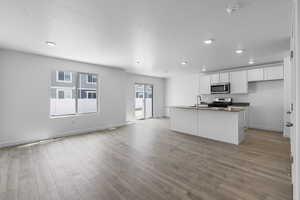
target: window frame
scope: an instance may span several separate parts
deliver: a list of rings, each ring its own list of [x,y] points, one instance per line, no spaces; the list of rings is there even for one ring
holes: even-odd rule
[[[97,76],[97,75],[89,73],[87,73],[87,77],[86,82],[88,84],[97,84],[98,79]],[[89,76],[92,76],[92,80],[94,80],[93,77],[96,76],[96,81],[94,82],[89,82]]]
[[[73,88],[59,88],[59,86],[56,90],[56,99],[60,99],[59,96],[59,92],[62,91],[64,92],[64,98],[62,99],[73,99]],[[67,92],[71,92],[71,98],[65,98],[66,95],[65,94],[68,89],[69,91]]]
[[[99,85],[100,81],[99,80],[99,75],[96,73],[73,71],[65,70],[67,71],[60,70],[56,70],[56,75],[55,73],[56,78],[56,82],[67,83],[73,83],[73,73],[76,73],[77,77],[76,75],[75,87],[72,87],[72,99],[75,99],[75,113],[73,114],[52,115],[51,114],[51,103],[49,103],[49,117],[52,119],[60,118],[73,117],[78,117],[88,115],[98,115],[100,111],[99,106],[100,97],[99,90],[100,92]],[[93,84],[96,84],[96,88],[92,92],[96,93],[96,110],[95,112],[91,112],[79,113],[78,110],[78,101],[79,95],[78,90],[83,88],[79,88],[80,82],[80,75],[83,74],[91,74],[95,76],[96,76],[96,82],[93,82]],[[70,81],[62,81],[58,80],[58,72],[70,72]],[[64,86],[52,86],[52,82],[50,80],[49,87],[49,99],[51,102],[51,90],[52,88],[56,88],[58,90],[61,88],[62,91],[64,91]],[[58,92],[56,92],[56,97],[58,100]],[[73,90],[75,90],[74,96],[73,94]],[[70,87],[65,87],[68,88]]]
[[[85,99],[95,99],[93,98],[88,98],[88,95],[89,93],[94,94],[96,95],[96,99],[97,99],[97,91],[96,90],[94,91],[86,91],[86,96],[87,98]]]
[[[65,83],[72,83],[73,81],[73,73],[79,73],[77,72],[66,71],[56,70],[56,82]],[[59,72],[63,72],[64,74],[64,80],[59,80]],[[70,80],[65,80],[66,78],[66,72],[69,72],[70,74]]]

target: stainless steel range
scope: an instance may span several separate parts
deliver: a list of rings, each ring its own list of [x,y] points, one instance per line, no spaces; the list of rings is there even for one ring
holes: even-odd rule
[[[230,97],[222,98],[216,97],[213,102],[208,104],[208,106],[213,107],[227,107],[231,105],[232,105],[233,99]]]

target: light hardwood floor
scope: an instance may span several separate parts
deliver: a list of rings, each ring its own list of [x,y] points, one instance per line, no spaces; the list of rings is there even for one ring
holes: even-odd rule
[[[187,199],[216,200],[292,200],[292,189],[291,180],[288,174],[289,168],[289,141],[278,133],[253,130],[248,130],[245,142],[239,146],[218,142],[174,132],[167,130],[168,120],[147,120],[111,131],[102,131],[84,135],[69,137],[52,142],[35,145],[29,145],[0,149],[0,200],[20,199],[35,200],[56,200],[60,199],[69,200],[125,200],[172,200]]]

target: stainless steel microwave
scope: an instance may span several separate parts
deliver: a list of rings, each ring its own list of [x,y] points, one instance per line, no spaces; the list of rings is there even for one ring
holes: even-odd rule
[[[230,83],[222,83],[220,84],[215,84],[211,85],[211,94],[226,94],[230,93]]]

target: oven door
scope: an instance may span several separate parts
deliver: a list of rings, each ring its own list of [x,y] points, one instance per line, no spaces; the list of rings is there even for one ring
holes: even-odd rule
[[[211,85],[211,94],[225,94],[230,93],[230,84],[220,84],[216,85]]]

